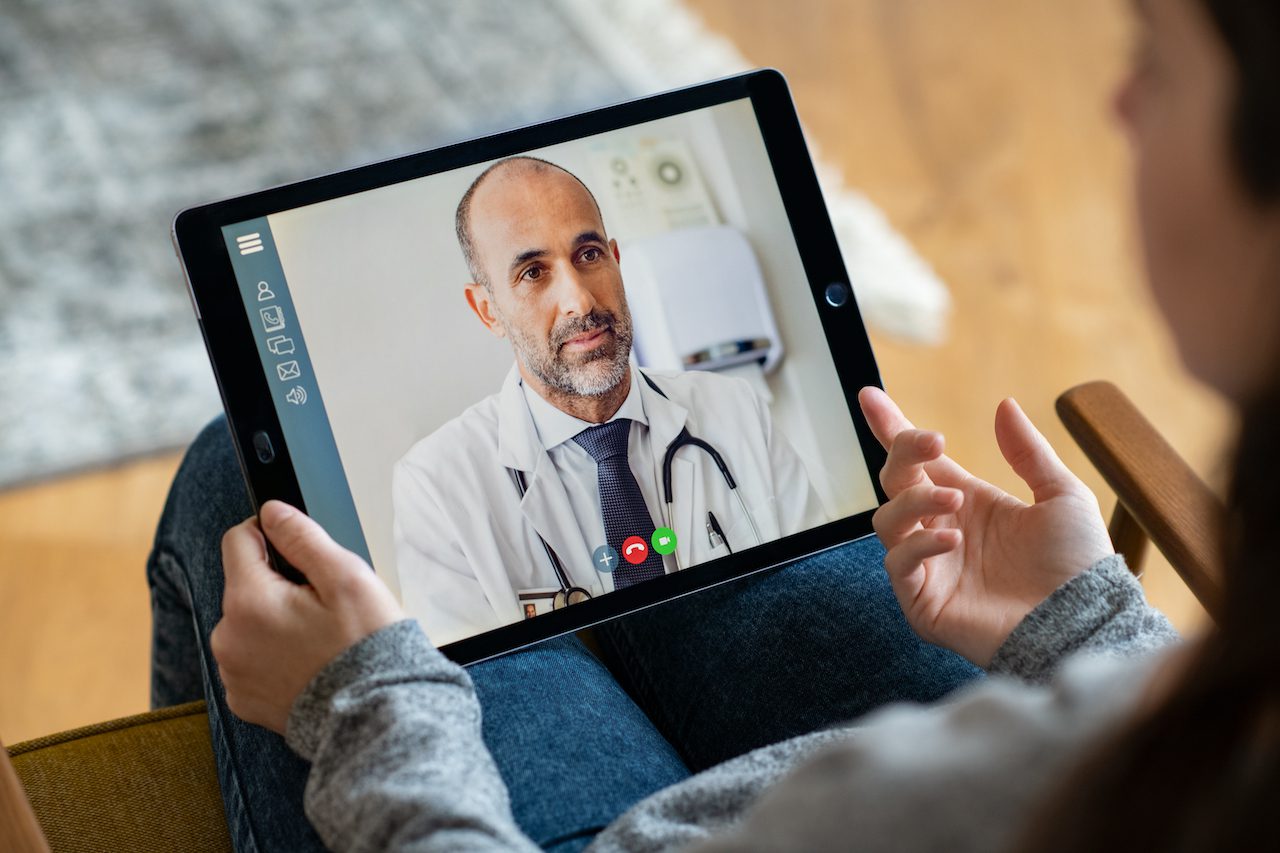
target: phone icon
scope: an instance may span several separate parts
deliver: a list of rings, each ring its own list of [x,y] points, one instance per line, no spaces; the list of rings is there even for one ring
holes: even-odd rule
[[[647,558],[649,550],[649,545],[644,539],[638,536],[630,536],[623,543],[623,558],[633,565],[641,563]]]
[[[285,328],[285,322],[283,310],[280,306],[269,306],[260,309],[260,314],[263,326],[265,332],[272,332],[279,331]]]

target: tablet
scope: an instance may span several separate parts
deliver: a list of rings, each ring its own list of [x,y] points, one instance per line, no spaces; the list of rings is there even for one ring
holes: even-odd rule
[[[472,663],[869,535],[871,514],[884,498],[875,475],[885,458],[859,411],[855,394],[880,378],[785,81],[776,71],[762,70],[185,210],[175,218],[174,236],[254,506],[276,497],[306,510],[340,543],[368,560],[438,647],[457,662]]]

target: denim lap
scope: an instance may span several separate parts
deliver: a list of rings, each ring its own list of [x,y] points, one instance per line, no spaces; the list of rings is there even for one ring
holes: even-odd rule
[[[608,665],[694,772],[768,744],[851,720],[892,701],[933,702],[983,673],[955,653],[922,642],[906,622],[883,569],[884,549],[876,538],[868,537],[785,566],[671,602],[600,626],[596,632]]]
[[[950,652],[922,643],[906,625],[883,570],[883,551],[874,539],[865,539],[785,567],[677,600],[595,628],[608,669],[574,637],[564,637],[469,668],[481,704],[484,738],[508,788],[514,817],[524,832],[547,849],[567,853],[583,848],[593,835],[642,798],[711,765],[763,745],[854,718],[890,701],[933,701],[981,672]],[[225,420],[218,418],[194,441],[173,484],[147,569],[154,603],[152,704],[158,706],[207,697],[213,744],[229,827],[238,851],[324,849],[301,810],[308,765],[273,733],[242,721],[229,712],[207,640],[220,616],[223,580],[219,545],[223,532],[252,513]]]
[[[522,830],[546,849],[576,850],[636,802],[690,775],[678,755],[608,671],[575,636],[550,640],[529,649],[468,667],[481,703],[483,736],[507,785]]]

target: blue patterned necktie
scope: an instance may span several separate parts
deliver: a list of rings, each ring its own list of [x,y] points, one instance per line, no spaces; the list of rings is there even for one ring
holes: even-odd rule
[[[620,589],[664,575],[662,557],[652,550],[651,543],[655,527],[638,484],[629,466],[628,449],[631,419],[621,418],[583,430],[573,440],[597,462],[598,486],[607,543],[622,553],[624,540],[632,535],[641,537],[649,550],[644,561],[634,565],[622,558],[613,574],[614,588]]]

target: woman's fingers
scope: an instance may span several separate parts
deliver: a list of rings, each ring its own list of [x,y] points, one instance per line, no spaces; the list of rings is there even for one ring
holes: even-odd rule
[[[260,511],[260,521],[264,533],[287,562],[303,574],[322,600],[329,602],[341,597],[346,582],[354,574],[358,579],[369,570],[361,559],[332,539],[316,521],[294,507],[277,500],[265,502]]]
[[[224,535],[222,541],[222,553],[225,582],[224,598],[234,595],[241,595],[250,599],[262,597],[284,579],[271,569],[266,549],[266,541],[256,519],[252,517],[231,528]],[[292,586],[286,582],[284,586]]]
[[[889,454],[879,476],[882,487],[891,498],[904,489],[911,487],[925,478],[923,465],[941,456],[943,443],[941,434],[915,429],[888,395],[878,387],[868,386],[859,391],[859,400],[872,432]]]
[[[883,447],[891,451],[899,435],[905,431],[918,432],[896,404],[883,390],[874,386],[866,386],[859,393],[859,399],[862,410],[873,433]],[[940,433],[930,433],[939,436],[937,451],[925,464],[925,473],[936,482],[945,482],[949,484],[958,484],[968,478],[968,474],[958,465],[942,453]],[[904,488],[913,484],[916,480],[908,477],[903,484],[894,479],[889,480],[897,488]],[[885,485],[886,492],[892,497],[895,492]],[[886,482],[882,471],[882,485]]]
[[[1070,491],[1078,485],[1079,481],[1060,459],[1046,438],[1041,434],[1018,404],[1011,398],[1006,398],[997,409],[995,423],[996,439],[1002,454],[1012,469],[1031,489],[1034,501],[1038,502]]]
[[[899,432],[891,444],[887,458],[879,476],[882,487],[890,498],[911,487],[929,481],[925,468],[926,464],[942,457],[944,440],[941,434],[931,431],[907,429]]]
[[[938,487],[925,483],[907,489],[879,508],[873,516],[873,526],[879,538],[886,548],[893,548],[927,522],[937,516],[950,514],[959,510],[964,500],[964,494],[958,489]]]
[[[889,450],[897,434],[905,429],[912,429],[913,426],[893,400],[880,388],[873,386],[867,386],[860,391],[858,397],[862,410],[873,433],[882,446]]]
[[[954,528],[921,528],[908,536],[900,543],[887,551],[884,563],[887,572],[904,609],[908,611],[924,584],[923,565],[925,560],[948,553],[959,547],[963,539],[961,531]]]

